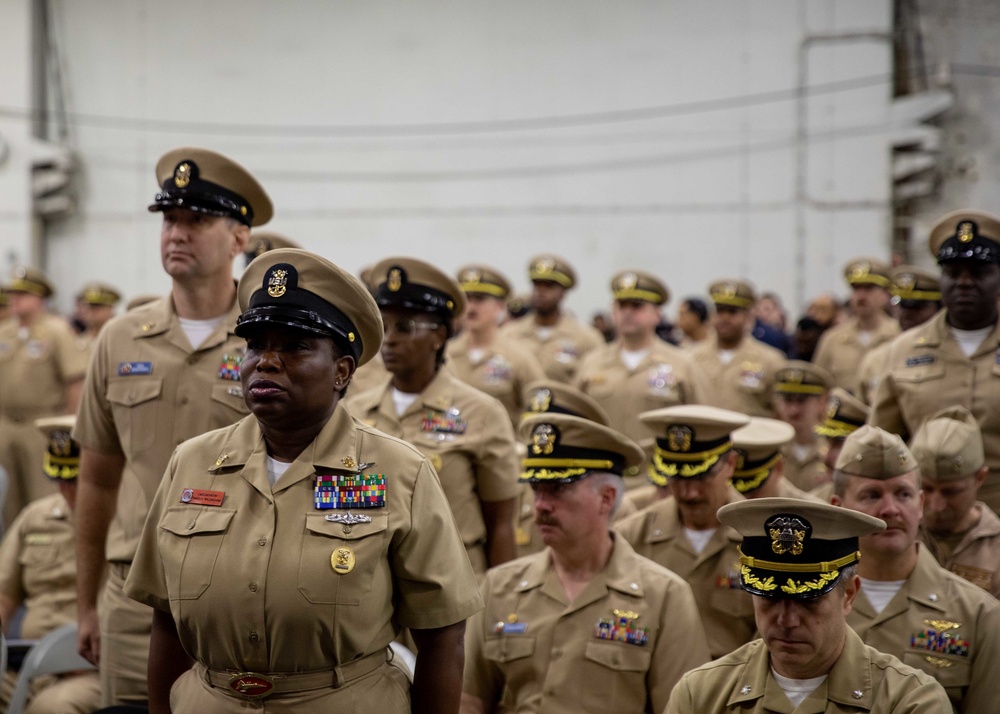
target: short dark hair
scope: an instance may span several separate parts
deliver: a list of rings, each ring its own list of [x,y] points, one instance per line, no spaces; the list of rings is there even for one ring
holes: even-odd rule
[[[709,311],[706,302],[697,297],[689,297],[682,300],[683,304],[687,310],[697,316],[700,322],[705,322],[708,318]]]

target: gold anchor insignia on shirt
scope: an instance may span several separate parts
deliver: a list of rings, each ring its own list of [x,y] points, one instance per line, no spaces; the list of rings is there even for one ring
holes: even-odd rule
[[[218,457],[214,464],[213,468],[221,466],[229,457],[229,453],[224,453]]]
[[[354,469],[356,465],[355,461],[352,456],[347,456],[342,459],[342,463],[346,469]]]
[[[352,571],[356,563],[356,558],[352,549],[346,546],[335,549],[331,555],[331,565],[334,571],[339,574],[346,574]]]

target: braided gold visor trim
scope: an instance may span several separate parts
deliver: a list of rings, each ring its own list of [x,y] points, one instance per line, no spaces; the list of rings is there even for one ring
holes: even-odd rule
[[[782,393],[821,395],[827,390],[821,385],[783,382],[778,382],[775,388],[777,392]]]
[[[902,300],[912,300],[934,302],[941,300],[941,293],[936,291],[906,290],[893,290],[892,294]]]
[[[732,448],[732,442],[728,441],[713,449],[704,452],[680,454],[676,452],[666,451],[657,445],[652,462],[648,468],[648,474],[651,482],[658,486],[666,486],[668,478],[693,478],[703,475],[715,465],[721,456]],[[677,461],[692,462],[678,464]]]
[[[541,481],[566,481],[585,474],[591,469],[574,467],[562,469],[551,469],[547,468],[527,469],[523,470],[518,481],[524,482]]]
[[[43,284],[24,278],[17,278],[6,288],[10,292],[26,292],[41,297],[46,297],[48,290]]]
[[[779,572],[804,573],[823,573],[838,572],[841,568],[859,561],[861,556],[860,551],[855,551],[835,560],[816,563],[786,563],[759,559],[744,555],[742,549],[738,547],[741,564],[748,567]]]
[[[710,296],[716,305],[724,305],[746,309],[753,307],[754,301],[748,298],[719,293],[715,293]]]
[[[541,271],[529,271],[529,279],[533,281],[541,281],[554,282],[566,288],[572,288],[573,282],[569,276],[563,273],[554,270],[542,272]]]
[[[846,422],[835,420],[827,420],[822,423],[814,427],[814,432],[818,435],[833,438],[842,438],[849,435],[858,429],[860,425],[857,425]]]
[[[466,282],[460,284],[462,291],[468,294],[485,294],[502,299],[506,297],[507,293],[502,287],[488,283],[482,282]]]
[[[614,300],[637,300],[650,302],[659,304],[664,301],[664,297],[657,292],[634,288],[630,289],[625,289],[614,291]]]
[[[79,457],[57,457],[47,453],[43,457],[43,471],[47,477],[57,480],[71,480],[77,478],[79,473]]]
[[[732,481],[734,487],[741,493],[749,492],[757,489],[766,481],[769,476],[772,469],[781,457],[779,452],[762,464],[752,469],[746,470],[734,470]]]
[[[856,278],[854,277],[848,278],[848,283],[851,285],[858,285],[873,284],[887,289],[890,285],[890,279],[870,272]]]
[[[769,576],[765,579],[761,579],[752,573],[747,565],[742,565],[741,570],[742,581],[753,590],[764,592],[770,592],[780,587],[781,591],[790,595],[799,595],[816,591],[825,591],[840,575],[840,570],[819,574],[818,578],[812,581],[798,582],[791,578],[787,579],[786,583],[780,586],[775,582],[773,576]]]

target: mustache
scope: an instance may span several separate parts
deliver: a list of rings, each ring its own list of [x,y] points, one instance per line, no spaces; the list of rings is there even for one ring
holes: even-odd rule
[[[559,526],[558,520],[550,516],[542,514],[536,514],[535,519],[537,525]]]

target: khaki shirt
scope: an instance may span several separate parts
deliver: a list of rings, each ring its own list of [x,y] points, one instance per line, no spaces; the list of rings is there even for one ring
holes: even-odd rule
[[[18,422],[26,422],[43,416],[64,413],[67,407],[67,388],[69,384],[82,378],[87,368],[87,352],[78,348],[72,331],[65,321],[53,315],[43,314],[31,325],[23,329],[14,317],[0,322],[0,415]]]
[[[340,405],[314,440],[272,487],[268,481],[266,449],[256,418],[248,417],[231,426],[191,439],[175,451],[154,501],[124,589],[130,597],[172,615],[185,650],[208,669],[282,673],[328,669],[385,649],[403,627],[422,629],[443,627],[464,620],[483,606],[475,580],[441,489],[427,460],[410,446],[359,423]],[[385,503],[383,507],[321,510],[315,507],[316,474],[333,475],[352,473],[367,464],[362,472],[385,475]],[[213,491],[223,499],[218,506],[183,501],[185,489]],[[327,516],[351,513],[372,519],[351,525],[328,521]]]
[[[21,628],[21,638],[36,639],[63,625],[76,622],[76,563],[73,514],[63,496],[57,493],[32,502],[22,510],[0,542],[0,592],[25,607],[26,613]]]
[[[512,425],[518,424],[524,411],[523,390],[528,383],[544,379],[545,375],[538,361],[524,350],[523,346],[498,339],[475,360],[469,355],[468,335],[464,333],[448,341],[446,367],[460,380],[497,399],[507,411]]]
[[[812,444],[801,459],[796,452],[793,443],[789,443],[782,449],[784,468],[783,474],[786,480],[793,484],[801,490],[808,491],[816,487],[820,480],[826,478],[826,468],[823,462],[823,454],[819,448],[819,438]]]
[[[559,318],[556,324],[550,327],[540,327],[536,323],[533,315],[528,315],[503,325],[501,334],[506,338],[517,340],[529,346],[543,369],[546,377],[565,383],[572,383],[577,373],[582,358],[606,344],[600,332],[591,326],[583,324],[570,315],[563,313]]]
[[[859,376],[859,389],[858,398],[867,405],[871,406],[879,383],[885,370],[886,362],[892,341],[883,343],[868,351],[863,357],[858,368]]]
[[[979,493],[979,499],[996,511],[1000,508],[1000,411],[997,407],[1000,402],[1000,328],[995,327],[971,357],[966,357],[948,329],[946,308],[923,324],[908,331],[892,343],[883,377],[878,386],[868,423],[897,434],[908,441],[925,420],[941,409],[955,405],[964,406],[974,415],[981,429],[989,474]]]
[[[480,502],[506,501],[517,497],[520,469],[512,426],[506,412],[497,400],[462,382],[443,368],[402,416],[397,416],[390,385],[348,397],[347,406],[352,413],[366,423],[412,444],[428,458],[437,472],[476,572],[483,572],[486,568],[485,544],[487,533]]]
[[[954,548],[949,552],[929,530],[921,528],[920,539],[939,563],[948,570],[989,592],[996,598],[1000,598],[1000,518],[983,503],[978,502],[972,506],[980,513],[979,522],[963,535]]]
[[[485,608],[467,623],[464,691],[485,701],[489,712],[496,703],[496,713],[578,714],[582,712],[612,712],[619,714],[662,712],[672,687],[686,671],[709,660],[691,589],[676,575],[636,554],[624,540],[617,536],[609,562],[572,603],[566,601],[565,592],[551,563],[549,550],[490,569],[483,587]],[[610,629],[618,618],[615,613],[626,613],[634,629],[645,630],[646,642],[616,640]]]
[[[357,394],[379,386],[383,386],[390,379],[390,375],[386,369],[380,354],[376,354],[371,360],[357,369],[353,375],[349,387],[349,395]]]
[[[747,335],[732,353],[732,360],[725,364],[720,358],[717,334],[713,336],[691,350],[690,355],[695,366],[704,376],[705,381],[711,385],[704,400],[705,404],[734,411],[752,416],[775,417],[772,395],[776,372],[785,366],[787,358],[782,352]]]
[[[87,376],[73,437],[83,446],[102,453],[123,455],[125,459],[116,512],[108,533],[107,557],[110,561],[131,562],[150,505],[174,448],[189,438],[233,423],[248,413],[240,382],[239,369],[245,350],[245,341],[232,333],[240,311],[235,301],[225,319],[197,349],[191,348],[169,297],[146,304],[113,319],[100,332]]]
[[[897,321],[882,315],[875,330],[871,333],[867,345],[861,341],[857,318],[851,318],[842,324],[830,328],[821,335],[812,362],[828,371],[834,376],[835,384],[855,394],[860,394],[860,377],[858,368],[864,354],[880,344],[890,341],[901,332]]]
[[[945,689],[957,711],[974,714],[997,711],[1000,676],[1000,603],[987,593],[941,567],[927,550],[920,547],[916,568],[883,611],[877,614],[865,595],[863,586],[848,617],[848,624],[872,647],[901,659],[903,663],[921,670],[938,680]]]
[[[924,673],[902,663],[897,659],[864,644],[857,635],[847,628],[844,648],[824,682],[795,709],[772,674],[769,653],[763,640],[754,640],[727,656],[688,673],[673,691],[665,714],[752,714],[824,714],[868,712],[875,714],[944,714],[951,710],[947,697],[939,685]]]
[[[653,436],[653,432],[639,421],[638,415],[645,411],[674,405],[703,403],[707,390],[700,374],[695,372],[690,355],[678,348],[657,338],[646,356],[636,368],[630,371],[620,357],[622,347],[620,341],[608,344],[588,354],[581,364],[575,385],[595,400],[606,410],[615,429],[638,442]],[[639,485],[648,483],[644,476]]]
[[[616,524],[615,528],[635,549],[637,553],[671,570],[688,582],[694,593],[712,657],[716,658],[733,651],[751,639],[756,631],[756,626],[751,595],[739,586],[739,554],[737,549],[743,538],[733,529],[720,524],[700,554],[696,552],[684,532],[675,499],[669,498],[656,501],[645,509]],[[730,501],[742,500],[742,496],[732,490]]]

